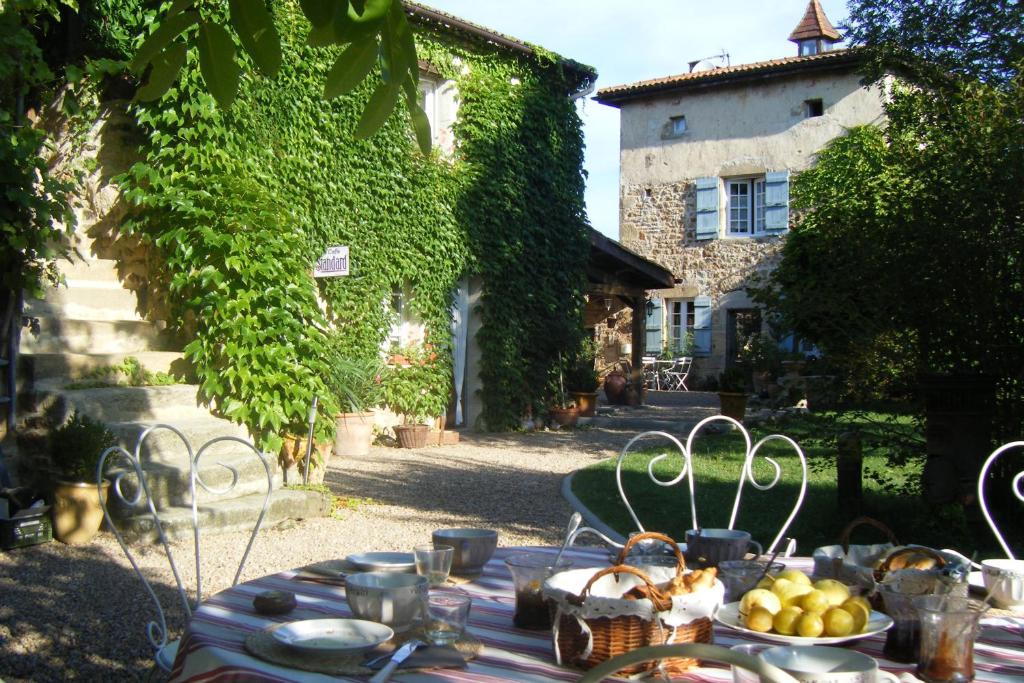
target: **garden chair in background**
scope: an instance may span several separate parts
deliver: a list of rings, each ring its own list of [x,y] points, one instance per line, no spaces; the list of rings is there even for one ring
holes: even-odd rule
[[[689,391],[686,382],[692,363],[692,358],[688,357],[675,358],[674,363],[665,371],[666,381],[666,389],[670,391]]]
[[[740,422],[727,416],[718,415],[703,419],[694,426],[687,438],[685,445],[671,435],[664,432],[652,431],[641,433],[630,440],[622,450],[616,463],[615,477],[619,494],[638,531],[647,531],[636,514],[624,488],[622,477],[622,464],[636,444],[638,449],[645,446],[639,442],[648,437],[659,436],[670,441],[682,457],[682,466],[678,475],[667,481],[656,476],[654,470],[656,464],[670,456],[668,451],[654,457],[648,465],[648,477],[656,486],[669,487],[685,482],[689,494],[692,530],[701,528],[697,513],[695,494],[696,487],[693,470],[693,449],[695,438],[705,426],[715,422],[724,422],[737,428],[744,438],[746,447],[731,514],[727,529],[734,529],[742,500],[743,489],[746,483],[761,491],[769,491],[781,480],[782,468],[778,462],[768,456],[763,458],[774,469],[774,476],[770,482],[762,483],[756,480],[753,473],[753,464],[761,447],[770,441],[781,441],[791,446],[798,456],[801,469],[800,487],[794,506],[773,540],[765,549],[766,553],[774,552],[799,511],[806,493],[807,485],[807,463],[803,451],[793,439],[780,434],[768,435],[753,445],[750,435]],[[791,539],[779,551],[785,557],[796,551],[796,541]]]
[[[660,390],[659,372],[658,374],[657,358],[654,356],[642,356],[642,366],[645,385],[647,389],[656,390]]]
[[[157,620],[147,623],[147,636],[154,649],[154,664],[164,672],[170,673],[180,641],[169,641],[164,607],[149,581],[141,570],[131,550],[111,517],[108,501],[103,499],[102,491],[105,479],[111,481],[110,496],[115,504],[142,511],[151,517],[154,532],[162,545],[175,580],[178,597],[187,619],[191,618],[192,610],[202,602],[202,583],[200,541],[199,489],[215,496],[229,493],[239,481],[238,469],[221,462],[215,463],[231,474],[231,483],[219,488],[208,484],[200,474],[200,459],[215,445],[227,442],[235,442],[244,446],[260,460],[266,473],[267,485],[262,508],[256,519],[245,550],[241,557],[232,585],[238,583],[251,549],[270,505],[273,486],[272,471],[266,454],[261,452],[250,442],[235,436],[217,437],[207,442],[195,452],[187,437],[174,426],[158,423],[146,429],[139,437],[132,454],[120,446],[109,448],[102,454],[97,469],[97,485],[100,489],[105,519],[153,602],[157,612]],[[151,485],[140,459],[145,443],[151,434],[169,430],[182,441],[189,460],[189,494],[192,509],[191,526],[195,556],[195,586],[194,599],[188,594],[151,493]]]
[[[979,505],[985,518],[993,533],[1009,559],[1016,559],[1010,547],[1006,542],[1002,534],[998,528],[988,508],[985,491],[985,484],[991,468],[995,462],[1003,453],[1017,449],[1024,448],[1024,440],[1005,444],[996,449],[985,461],[980,471],[977,487]],[[1013,495],[1019,500],[1024,502],[1024,470],[1013,476],[1011,487]]]

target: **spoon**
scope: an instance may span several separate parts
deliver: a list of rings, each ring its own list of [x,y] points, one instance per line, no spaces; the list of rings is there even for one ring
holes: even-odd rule
[[[571,516],[568,524],[564,541],[552,564],[556,568],[564,552],[570,543],[576,530],[578,529],[582,521],[582,515],[576,510]]]
[[[755,585],[766,577],[773,563],[779,554],[781,549],[777,548],[771,556],[768,561],[766,565],[764,570],[755,583]],[[786,538],[788,539],[784,539],[783,547],[787,547],[791,539]]]

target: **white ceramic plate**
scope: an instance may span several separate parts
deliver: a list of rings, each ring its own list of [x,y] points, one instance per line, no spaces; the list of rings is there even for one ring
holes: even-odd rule
[[[414,556],[412,553],[391,552],[368,552],[348,555],[346,559],[353,566],[360,571],[369,572],[407,572],[412,573],[416,572]]]
[[[735,630],[752,635],[765,640],[796,645],[821,645],[836,644],[860,639],[886,631],[893,625],[893,620],[888,616],[876,611],[872,611],[864,632],[842,637],[813,637],[787,636],[775,633],[766,633],[754,631],[741,625],[739,617],[739,602],[733,602],[724,605],[720,608],[716,616],[717,621]]]
[[[372,648],[392,638],[394,634],[391,628],[379,623],[353,619],[316,619],[287,623],[275,628],[271,635],[280,643],[290,648],[310,653],[329,654],[355,654]]]

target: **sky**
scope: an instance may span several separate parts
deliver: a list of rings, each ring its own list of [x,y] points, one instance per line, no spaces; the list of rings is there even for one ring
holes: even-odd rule
[[[786,39],[803,16],[808,0],[617,0],[416,0],[424,4],[523,41],[530,42],[597,69],[597,89],[688,72],[688,62],[727,52],[731,66],[796,54],[796,45]],[[611,238],[618,239],[619,110],[588,99],[579,107],[585,134],[586,203],[589,220],[594,227]],[[847,16],[845,0],[819,0],[830,21],[837,27]]]

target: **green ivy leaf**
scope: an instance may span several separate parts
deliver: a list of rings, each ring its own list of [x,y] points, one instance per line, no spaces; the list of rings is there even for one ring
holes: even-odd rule
[[[365,139],[376,133],[383,125],[393,110],[402,88],[397,84],[391,84],[380,84],[375,91],[366,105],[355,132],[355,139]]]
[[[398,7],[401,11],[401,4],[400,0],[350,0],[348,15],[357,22],[373,22],[383,18],[392,7]]]
[[[166,17],[157,29],[146,38],[129,64],[129,69],[137,75],[141,75],[147,65],[173,41],[178,35],[199,21],[199,16],[198,12],[186,12]]]
[[[362,82],[376,62],[378,47],[378,43],[374,37],[370,37],[362,41],[350,44],[338,57],[325,79],[323,97],[329,100],[346,93]]]
[[[167,17],[180,13],[194,5],[195,0],[174,0],[167,13]]]
[[[418,88],[411,77],[405,80],[403,84],[406,100],[419,148],[424,155],[428,155],[431,149],[432,141],[432,134],[428,117],[423,109],[418,104]]]
[[[267,10],[263,0],[229,0],[231,21],[243,47],[252,58],[261,72],[270,77],[275,76],[280,68],[282,57],[280,40],[271,16]]]
[[[240,68],[235,59],[235,46],[226,30],[218,24],[205,22],[200,25],[198,43],[201,72],[208,88],[222,109],[229,109],[236,95],[239,81]]]
[[[185,60],[187,48],[183,43],[174,43],[152,59],[152,66],[147,83],[136,92],[136,99],[142,101],[152,101],[160,98],[176,80]]]

